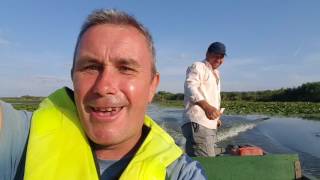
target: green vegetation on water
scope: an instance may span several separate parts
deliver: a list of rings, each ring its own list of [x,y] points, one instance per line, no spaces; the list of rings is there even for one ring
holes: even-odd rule
[[[18,110],[25,110],[33,112],[34,111],[37,109],[39,104],[13,104],[13,107]]]
[[[10,97],[0,98],[2,100],[8,103],[12,104],[12,105],[15,109],[22,110],[33,111],[37,109],[39,105],[39,103],[45,98],[43,97],[25,96],[21,96],[23,97]]]
[[[274,116],[303,117],[301,118],[316,119],[320,120],[320,103],[300,102],[261,102],[239,101],[222,101],[221,107],[227,108],[224,113],[229,115],[234,114],[246,115],[247,114],[260,114]],[[183,108],[183,101],[179,100],[168,100],[164,101],[155,101],[154,103],[158,104],[158,105],[166,107],[170,107]]]
[[[282,89],[270,91],[242,92],[222,92],[222,105],[220,106],[226,108],[225,114],[259,114],[276,116],[280,116],[301,117],[311,119],[316,119],[320,120],[320,82],[315,82],[313,83],[307,83],[295,88]],[[184,96],[181,92],[176,94],[163,91],[159,91],[155,96],[153,102],[161,106],[183,108],[183,100]],[[43,97],[24,96],[20,97],[0,98],[2,100],[12,104],[17,109],[21,109],[30,111],[34,111],[38,106],[40,102],[44,99]]]
[[[299,117],[316,119],[320,119],[320,103],[300,102],[259,102],[237,101],[223,101],[221,107],[226,107],[226,114],[262,114],[276,116],[282,116]]]
[[[249,92],[221,92],[222,99],[222,103],[221,107],[225,107],[226,109],[225,114],[260,114],[276,116],[280,116],[301,117],[311,119],[316,119],[320,120],[320,82],[315,82],[311,83],[305,83],[298,87],[294,88],[281,89],[277,90],[272,90]],[[162,106],[167,106],[174,107],[183,108],[183,99],[184,97],[182,93],[173,94],[173,93],[163,91],[159,91],[154,98],[154,102]]]

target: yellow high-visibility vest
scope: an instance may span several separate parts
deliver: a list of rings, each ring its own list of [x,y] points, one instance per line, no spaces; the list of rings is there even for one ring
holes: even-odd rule
[[[100,175],[95,164],[94,156],[88,140],[79,120],[74,102],[72,99],[72,91],[66,88],[61,88],[52,94],[42,102],[37,110],[33,114],[27,150],[24,179],[29,180],[54,180],[58,179],[75,180],[94,180],[99,179]],[[120,179],[165,179],[166,167],[182,155],[182,150],[175,144],[173,139],[159,126],[149,117],[145,115],[144,125],[150,128],[149,133],[131,161],[121,175]]]

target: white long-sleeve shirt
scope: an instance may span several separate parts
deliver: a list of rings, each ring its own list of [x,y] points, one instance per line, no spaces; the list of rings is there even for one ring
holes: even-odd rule
[[[201,62],[196,62],[191,65],[187,70],[186,74],[186,78],[184,86],[184,101],[185,109],[183,115],[184,123],[190,122],[195,122],[210,129],[217,129],[217,120],[212,120],[208,119],[203,109],[199,106],[194,103],[203,100],[207,101],[207,103],[213,106],[219,110],[220,108],[221,97],[220,96],[220,84],[219,71],[216,69],[212,69],[211,65],[205,60]]]

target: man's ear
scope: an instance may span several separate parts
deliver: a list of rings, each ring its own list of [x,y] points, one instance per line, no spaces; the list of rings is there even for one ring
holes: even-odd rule
[[[148,102],[151,103],[153,98],[155,94],[160,81],[160,74],[157,72],[153,77],[151,81],[150,87],[149,91]]]

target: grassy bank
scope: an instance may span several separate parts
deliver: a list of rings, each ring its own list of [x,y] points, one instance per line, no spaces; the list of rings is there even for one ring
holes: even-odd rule
[[[261,114],[275,116],[299,117],[311,119],[315,119],[320,120],[320,103],[298,102],[261,102],[239,101],[223,101],[221,106],[226,108],[225,114],[238,114],[242,115],[249,114]],[[172,107],[183,108],[183,101],[175,100],[165,101],[159,101],[155,102],[155,103],[165,107]]]

